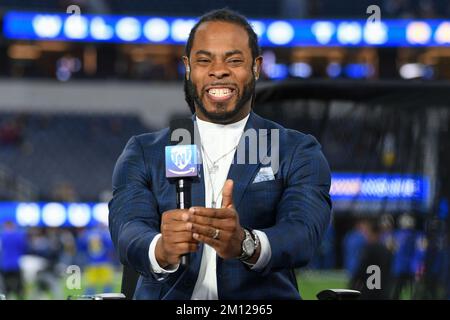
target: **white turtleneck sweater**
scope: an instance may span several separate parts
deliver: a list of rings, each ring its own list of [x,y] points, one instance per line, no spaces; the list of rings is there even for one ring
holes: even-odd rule
[[[205,188],[205,207],[211,208],[213,200],[216,202],[216,208],[220,208],[222,200],[222,189],[225,182],[238,144],[249,116],[237,122],[225,125],[216,124],[211,122],[204,121],[197,118],[196,120],[199,131],[202,147],[203,168]],[[194,300],[218,300],[216,266],[216,253],[213,248],[205,244],[204,246],[200,269],[196,284],[191,299]],[[260,257],[252,269],[257,270],[263,269],[269,261],[271,256],[271,250],[269,241],[265,233],[258,230],[255,230],[260,240],[261,248]],[[158,234],[152,241],[149,248],[149,256],[152,268],[154,273],[173,273],[178,269],[178,265],[163,269],[158,265],[155,255],[155,251],[156,243],[162,234]],[[214,161],[218,168],[216,172],[208,172]]]

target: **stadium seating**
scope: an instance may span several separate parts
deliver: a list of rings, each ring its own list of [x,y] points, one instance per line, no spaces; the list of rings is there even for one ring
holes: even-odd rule
[[[74,200],[91,201],[98,201],[99,194],[103,191],[111,189],[111,177],[115,162],[131,136],[153,130],[144,126],[137,117],[126,116],[90,115],[69,115],[65,114],[52,115],[35,114],[20,116],[21,128],[21,139],[15,144],[10,143],[0,148],[0,164],[7,167],[29,181],[39,189],[39,200],[66,201]],[[55,199],[62,196],[55,195],[55,191],[63,186],[69,186],[73,191],[68,199]],[[0,117],[0,126],[8,119],[17,118],[17,115],[3,114]]]

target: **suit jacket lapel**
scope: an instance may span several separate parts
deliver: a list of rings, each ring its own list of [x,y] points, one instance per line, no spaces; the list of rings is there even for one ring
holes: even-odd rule
[[[251,111],[250,116],[244,129],[244,133],[239,143],[237,150],[241,150],[245,147],[245,164],[238,164],[238,151],[236,151],[233,161],[228,174],[228,179],[232,179],[234,182],[233,195],[233,199],[235,207],[238,207],[247,187],[253,180],[261,164],[258,154],[259,154],[259,129],[265,129],[262,119],[252,112]],[[246,143],[245,134],[248,130],[255,130],[257,139],[257,146],[250,146],[249,143]],[[254,150],[251,152],[257,152],[256,157],[256,163],[249,163],[250,158],[249,153],[250,150]]]

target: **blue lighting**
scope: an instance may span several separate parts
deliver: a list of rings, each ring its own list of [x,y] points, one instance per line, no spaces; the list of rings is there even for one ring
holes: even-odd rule
[[[367,210],[395,210],[414,207],[425,208],[429,195],[429,180],[425,177],[413,175],[385,174],[333,173],[332,177],[330,193],[335,210],[342,210],[355,209],[354,204]],[[14,221],[19,225],[25,227],[88,227],[108,223],[108,203],[59,203],[53,202],[49,203],[35,202],[0,202],[0,225],[7,220]],[[441,216],[448,216],[448,203],[444,201],[440,204]]]
[[[336,78],[340,76],[342,71],[342,68],[340,64],[338,63],[330,63],[327,67],[327,73],[330,78]]]
[[[288,66],[283,64],[272,64],[271,66],[265,69],[265,71],[267,74],[268,78],[272,79],[273,80],[281,80],[287,78],[289,74]]]
[[[373,23],[365,20],[285,20],[259,19],[261,20],[249,20],[260,40],[260,45],[265,47],[326,46],[450,46],[450,21],[442,20],[385,20]],[[192,27],[197,20],[192,17],[166,17],[144,16],[106,15],[83,15],[77,16],[64,14],[9,11],[4,16],[4,36],[11,39],[45,40],[96,42],[131,43],[152,43],[181,45],[185,43]]]
[[[38,202],[0,202],[0,228],[2,223],[9,220],[16,222],[19,226],[26,227],[90,227],[95,225],[108,223],[108,207],[107,203],[64,203],[52,202],[48,203]]]
[[[393,212],[400,212],[414,210],[418,210],[423,212],[427,212],[430,197],[429,182],[426,177],[411,175],[384,174],[334,173],[332,179],[330,193],[333,203],[333,211],[338,212],[361,211],[366,213]]]
[[[365,175],[361,174],[335,173],[332,177],[332,184],[330,194],[334,200],[339,200],[358,199],[367,201],[374,200],[386,199],[391,201],[396,200],[407,200],[423,202],[429,197],[428,179],[419,176],[376,174],[369,174]]]
[[[345,69],[345,73],[348,78],[357,79],[369,78],[370,77],[374,74],[374,68],[372,65],[368,64],[360,64],[354,63],[356,64],[350,64],[346,65]]]
[[[308,63],[298,62],[300,63],[295,63],[290,66],[290,74],[295,77],[305,78],[309,78],[312,74],[312,67]]]

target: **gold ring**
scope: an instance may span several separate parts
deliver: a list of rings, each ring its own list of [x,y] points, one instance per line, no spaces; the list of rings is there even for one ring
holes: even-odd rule
[[[215,229],[215,232],[213,236],[213,239],[218,239],[220,232],[220,230],[219,229]]]

